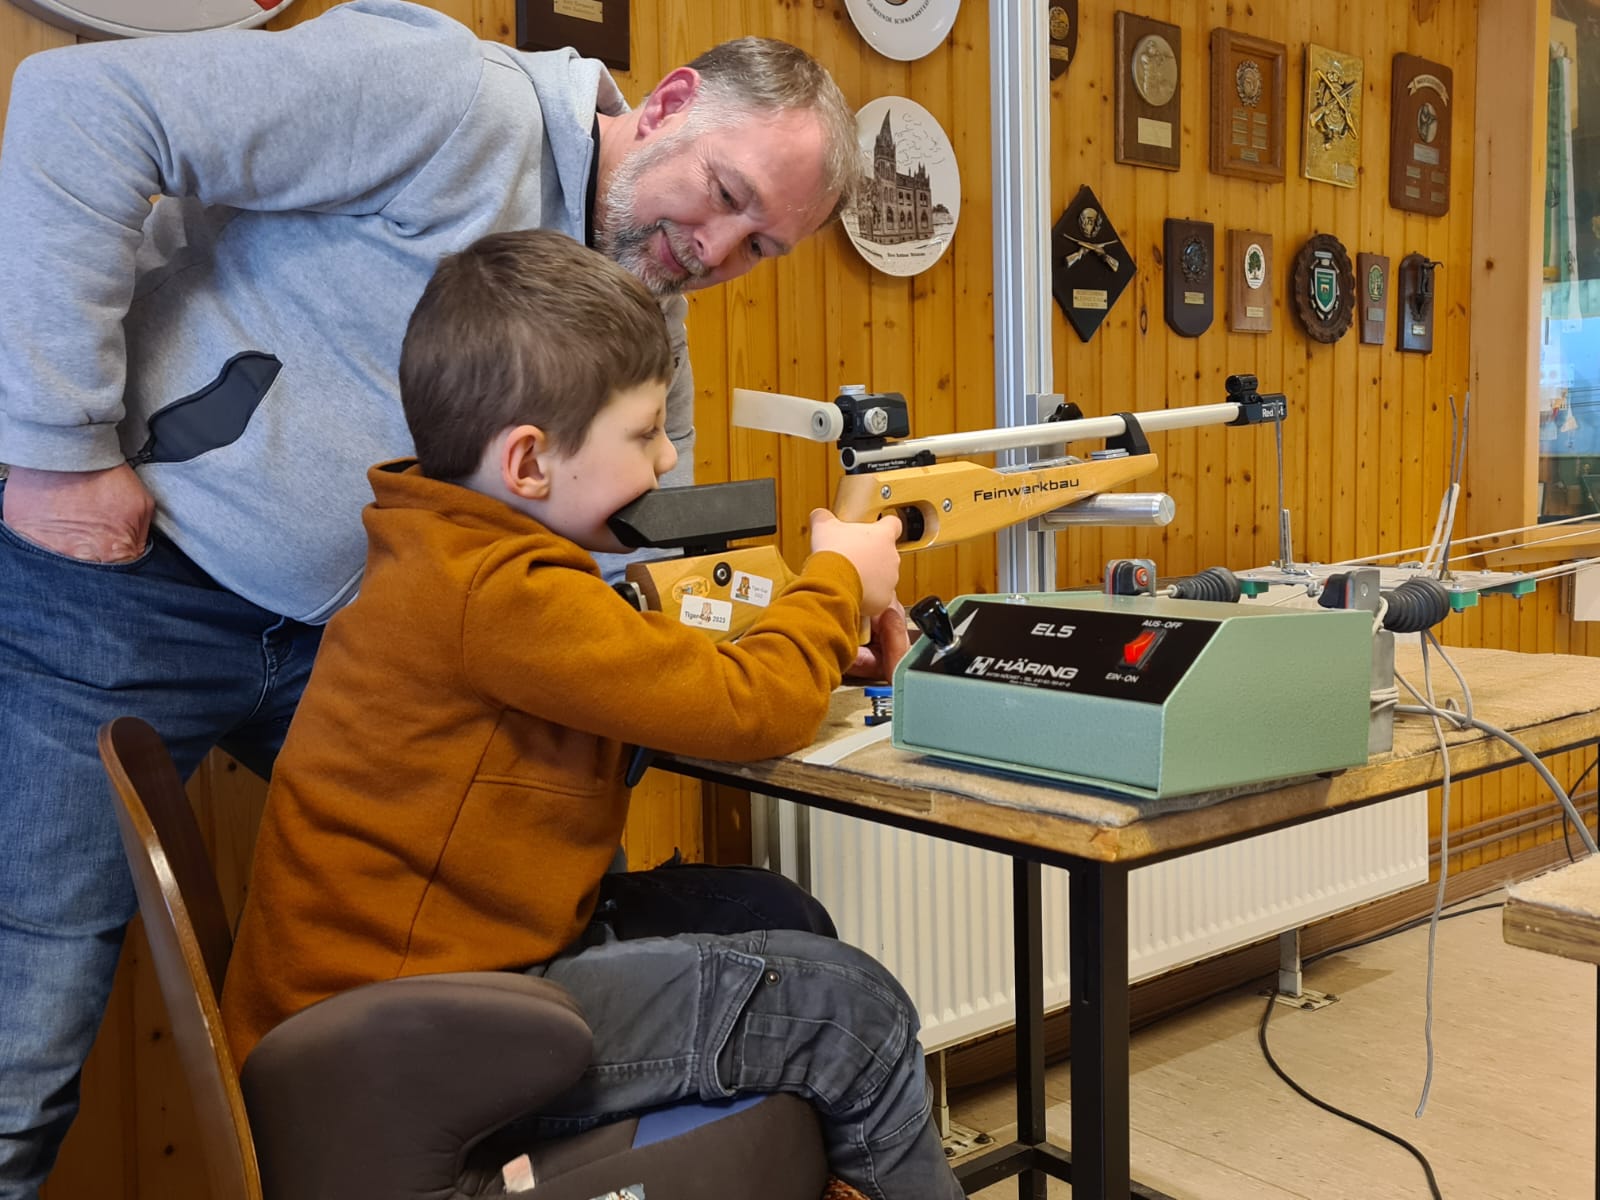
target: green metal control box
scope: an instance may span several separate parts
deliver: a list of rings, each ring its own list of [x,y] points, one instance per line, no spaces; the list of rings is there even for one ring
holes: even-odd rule
[[[1173,796],[1349,767],[1367,761],[1373,614],[1363,611],[1297,609],[1086,592],[960,597],[948,607],[958,641],[946,651],[925,636],[915,644],[895,673],[893,744],[906,750],[1148,798]]]

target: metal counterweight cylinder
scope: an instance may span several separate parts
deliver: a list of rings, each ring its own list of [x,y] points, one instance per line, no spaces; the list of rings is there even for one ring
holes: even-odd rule
[[[1074,504],[1047,513],[1038,518],[1040,525],[1047,530],[1083,525],[1114,526],[1165,526],[1175,517],[1175,502],[1166,493],[1100,493]]]

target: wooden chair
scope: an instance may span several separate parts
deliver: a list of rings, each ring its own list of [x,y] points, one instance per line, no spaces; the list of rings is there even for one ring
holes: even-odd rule
[[[218,1000],[233,942],[216,879],[176,768],[158,734],[143,720],[122,716],[99,730],[99,750],[117,797],[117,817],[180,1060],[194,1099],[212,1200],[463,1199],[500,1191],[501,1166],[524,1152],[537,1178],[537,1200],[585,1200],[631,1184],[645,1183],[650,1200],[685,1200],[714,1195],[759,1195],[770,1200],[816,1200],[828,1177],[815,1112],[801,1100],[781,1094],[726,1106],[679,1106],[554,1142],[531,1142],[515,1122],[576,1083],[591,1056],[591,1034],[569,994],[547,981],[504,972],[422,976],[367,985],[317,1003],[275,1028],[251,1054],[241,1077],[224,1036]]]

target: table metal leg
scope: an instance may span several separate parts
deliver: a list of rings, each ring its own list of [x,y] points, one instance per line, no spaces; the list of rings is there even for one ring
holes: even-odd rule
[[[1074,1150],[1069,1154],[1049,1142],[1046,1125],[1043,995],[1044,986],[1041,866],[1015,857],[1013,871],[1018,1136],[1015,1141],[962,1163],[955,1173],[969,1195],[1017,1175],[1020,1200],[1046,1200],[1049,1177],[1072,1183],[1074,1200],[1173,1200],[1165,1193],[1129,1180],[1129,1034],[1127,869],[1090,863],[1071,869],[1069,886],[1072,993],[1072,1127]]]
[[[1043,1023],[1042,870],[1039,863],[1013,858],[1013,928],[1015,963],[1016,1012],[1017,1104],[1018,1140],[1030,1146],[1039,1146],[1047,1141],[1045,1090],[1045,1052]],[[1032,1166],[1018,1175],[1018,1200],[1047,1200],[1048,1175]]]
[[[1130,1194],[1129,1135],[1129,1085],[1130,1019],[1128,959],[1128,870],[1123,867],[1089,862],[1070,869],[1069,895],[1072,1056],[1071,1088],[1072,1174],[1074,1200],[1117,1200]]]

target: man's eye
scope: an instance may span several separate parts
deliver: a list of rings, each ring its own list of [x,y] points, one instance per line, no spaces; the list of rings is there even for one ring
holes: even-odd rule
[[[763,257],[763,247],[758,239],[752,239],[750,243],[750,249],[752,257],[759,259]]]
[[[735,207],[734,198],[726,188],[719,185],[719,192],[720,198],[723,204],[730,209]]]

